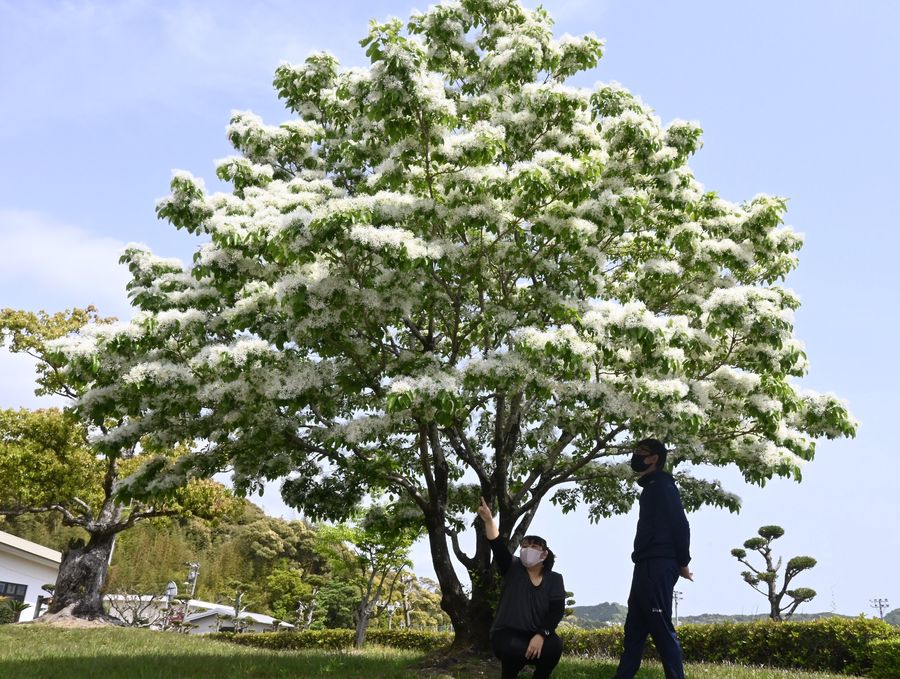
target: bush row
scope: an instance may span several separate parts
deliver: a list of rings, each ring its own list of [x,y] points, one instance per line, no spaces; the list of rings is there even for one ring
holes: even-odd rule
[[[831,618],[807,622],[785,622],[725,623],[679,626],[678,633],[686,662],[725,663],[871,675],[879,677],[900,677],[900,630],[879,620],[859,618]],[[252,634],[218,633],[211,637],[247,645],[280,650],[314,648],[337,650],[351,648],[355,633],[348,629],[332,629]],[[568,627],[559,629],[567,655],[617,658],[622,650],[623,627],[588,630]],[[452,634],[417,630],[369,630],[366,643],[426,652],[444,647],[452,641]],[[651,641],[646,650],[646,658],[658,658]]]
[[[900,639],[900,630],[879,620],[837,617],[807,622],[783,622],[725,623],[679,626],[678,635],[686,662],[730,663],[858,674],[864,674],[873,669],[876,640]],[[618,657],[622,650],[623,627],[611,627],[597,630],[566,629],[559,631],[565,643],[567,653],[572,655]],[[646,651],[646,657],[658,658],[651,642]],[[896,665],[889,676],[900,677],[900,665]]]
[[[295,650],[313,648],[336,650],[346,649],[352,647],[355,635],[354,629],[326,629],[324,630],[300,630],[289,632],[243,633],[224,632],[207,635],[211,638],[223,640],[245,645],[276,650]],[[454,637],[451,633],[404,629],[392,630],[374,629],[367,632],[366,643],[402,649],[428,652],[448,646]]]

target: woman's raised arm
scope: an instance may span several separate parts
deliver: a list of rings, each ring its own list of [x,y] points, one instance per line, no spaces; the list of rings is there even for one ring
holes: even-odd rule
[[[482,496],[477,512],[479,517],[483,520],[485,528],[485,535],[490,543],[493,555],[501,575],[505,575],[509,568],[512,562],[512,556],[507,549],[503,541],[499,539],[499,530],[493,516],[490,508]]]

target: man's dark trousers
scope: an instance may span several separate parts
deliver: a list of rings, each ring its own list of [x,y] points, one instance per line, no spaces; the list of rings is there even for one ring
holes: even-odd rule
[[[676,561],[668,558],[649,558],[635,564],[631,589],[628,601],[628,611],[624,628],[624,650],[614,679],[632,679],[639,669],[647,636],[651,636],[659,653],[667,679],[684,679],[682,653],[671,621],[673,593],[680,571]]]

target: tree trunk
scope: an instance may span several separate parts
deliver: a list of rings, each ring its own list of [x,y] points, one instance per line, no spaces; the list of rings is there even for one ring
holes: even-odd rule
[[[116,533],[92,533],[86,546],[79,541],[66,550],[63,555],[49,613],[56,613],[67,607],[74,605],[72,612],[75,616],[92,619],[106,616],[103,608],[101,591],[107,575],[109,561]]]
[[[357,605],[355,613],[355,629],[354,648],[362,648],[364,644],[372,607],[366,600]]]
[[[454,638],[452,650],[456,652],[473,652],[479,654],[490,654],[489,632],[493,617],[492,598],[490,594],[493,578],[491,569],[479,570],[472,574],[472,599],[466,596],[452,563],[450,551],[443,528],[443,520],[427,517],[428,534],[433,564],[441,593],[441,607],[450,619],[454,630]]]

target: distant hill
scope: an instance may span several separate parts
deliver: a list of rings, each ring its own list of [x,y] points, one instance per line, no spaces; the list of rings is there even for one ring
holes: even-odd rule
[[[627,606],[617,603],[605,603],[589,606],[574,606],[572,615],[566,618],[567,622],[578,627],[589,629],[624,623],[627,612]]]
[[[604,602],[593,606],[574,606],[572,615],[566,618],[566,622],[575,626],[587,629],[597,628],[612,625],[623,624],[627,613],[627,606],[617,603]],[[750,622],[768,619],[768,614],[759,614],[751,615],[707,613],[693,616],[679,616],[679,623],[700,624],[705,624],[727,622]],[[797,613],[792,616],[791,620],[802,621],[833,617],[847,617],[828,612],[805,614]],[[898,616],[900,618],[900,609],[897,610]],[[885,616],[886,621],[890,614]]]
[[[727,622],[751,622],[769,619],[768,614],[743,615],[741,614],[707,614],[693,616],[679,616],[679,623],[700,624],[705,624]],[[820,612],[816,613],[796,613],[791,616],[791,621],[805,621],[835,617],[849,618],[854,616],[847,616],[829,612]]]
[[[884,615],[884,621],[896,626],[900,626],[900,607],[889,612]]]

